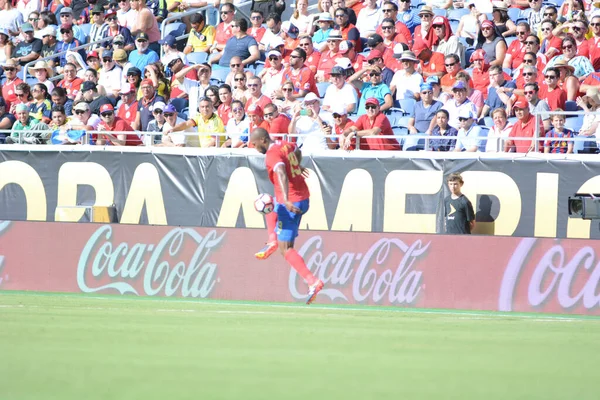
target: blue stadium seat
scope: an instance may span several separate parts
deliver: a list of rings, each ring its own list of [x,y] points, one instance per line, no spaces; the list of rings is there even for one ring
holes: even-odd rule
[[[400,108],[405,111],[405,115],[410,115],[413,113],[416,102],[416,100],[414,99],[401,99],[403,100],[399,100]]]
[[[577,104],[575,101],[566,101],[565,106],[565,111],[582,111],[582,110]],[[569,118],[576,117],[576,115],[566,115],[566,118]]]
[[[175,98],[170,100],[170,104],[174,106],[178,113],[181,113],[184,109],[188,107],[188,103],[189,103],[188,99],[180,98]]]
[[[230,72],[230,68],[222,68],[218,67],[212,70],[211,79],[214,79],[221,83],[225,83],[225,81],[227,77]]]
[[[480,137],[487,137],[489,133],[489,129],[486,127],[481,127],[481,133]],[[479,151],[484,152],[485,152],[487,141],[485,139],[479,147]]]
[[[397,127],[402,117],[406,116],[405,115],[404,111],[398,108],[393,107],[388,110],[386,114],[388,119],[389,120],[392,127]]]
[[[170,34],[176,37],[176,38],[185,34],[186,30],[186,26],[184,23],[180,22],[175,22],[169,24],[165,26],[164,31],[162,35],[162,37],[166,36]]]
[[[517,8],[509,8],[508,10],[508,14],[509,18],[513,21],[517,21],[521,16],[521,10]]]
[[[399,127],[393,127],[392,130],[394,135],[397,136],[404,135],[408,135],[409,133],[407,128]],[[396,139],[400,145],[403,145],[404,141],[404,138],[396,138]]]
[[[442,16],[446,17],[447,15],[447,11],[445,9],[441,9],[433,8],[432,10],[435,16]]]
[[[199,64],[204,63],[206,62],[208,58],[208,54],[205,52],[193,52],[195,53],[190,53],[186,55],[187,62],[190,64]]]
[[[91,30],[91,24],[87,23],[89,24],[85,24],[79,25],[79,28],[85,36],[86,38],[86,43],[89,43],[89,39]]]
[[[452,32],[456,32],[458,28],[460,21],[455,19],[449,19],[449,21]]]
[[[517,38],[516,36],[509,36],[511,37],[507,37],[506,36],[505,41],[507,45],[507,47],[511,45],[510,44],[514,41],[518,39]]]
[[[487,127],[493,127],[494,125],[493,118],[491,117],[485,117],[484,120],[484,125]]]
[[[320,82],[318,83],[317,84],[317,88],[319,93],[319,97],[322,98],[324,98],[324,96],[328,87],[330,86],[330,82]]]
[[[580,130],[583,123],[583,115],[578,115],[576,116],[571,118],[567,118],[565,122],[565,128],[568,129],[572,130],[575,134],[578,134]]]
[[[466,8],[453,9],[448,11],[448,19],[451,20],[455,20],[460,21],[461,18],[466,15],[470,13],[469,9],[465,7]]]
[[[574,143],[573,152],[576,153],[591,154],[596,154],[598,150],[597,144],[594,136],[590,136],[592,137],[587,137],[591,140],[581,141],[575,141]]]

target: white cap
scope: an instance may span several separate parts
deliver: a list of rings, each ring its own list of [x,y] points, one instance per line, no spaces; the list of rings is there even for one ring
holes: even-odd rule
[[[464,107],[460,109],[458,114],[458,118],[474,118],[475,116],[473,115],[472,111]]]
[[[320,100],[318,96],[312,92],[309,92],[304,98],[303,103],[310,102],[317,100],[321,101]]]
[[[163,110],[166,106],[164,102],[157,102],[152,106],[150,111],[153,111],[158,109]]]
[[[273,49],[279,46],[285,45],[284,41],[282,40],[284,39],[279,36],[274,36],[276,37],[272,37],[269,42],[269,49]]]
[[[343,57],[341,57],[336,59],[336,66],[338,66],[346,70],[352,68],[352,64],[349,58]]]
[[[330,109],[331,114],[347,115],[347,110],[345,106],[344,105],[335,103],[335,104],[332,105]]]
[[[265,55],[268,57],[272,56],[273,55],[278,56],[276,57],[281,57],[281,53],[277,50],[271,50]]]

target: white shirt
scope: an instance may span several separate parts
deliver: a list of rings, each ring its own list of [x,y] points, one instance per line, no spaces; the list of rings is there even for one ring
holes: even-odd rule
[[[500,138],[507,139],[513,127],[513,123],[507,123],[504,129],[500,131],[495,125],[491,127],[487,135],[488,139],[486,142],[486,146],[485,151],[488,152],[494,152],[503,151],[503,148],[498,147],[500,141],[502,147],[503,142],[497,139]]]
[[[420,93],[420,86],[423,82],[423,78],[422,75],[415,71],[412,75],[407,76],[405,70],[400,70],[394,73],[391,83],[390,81],[390,86],[395,86],[396,90],[396,100],[407,99],[414,99],[414,93]]]
[[[124,26],[131,30],[135,24],[138,12],[132,9],[130,9],[126,12],[121,11],[123,10],[118,10],[117,13],[117,18],[119,22],[119,25]]]
[[[121,68],[115,65],[111,70],[105,72],[104,68],[101,69],[98,84],[104,87],[106,91],[109,95],[113,93],[114,90],[119,91],[121,88],[121,84],[122,72]]]
[[[19,26],[24,23],[23,17],[21,13],[18,9],[14,8],[10,10],[0,10],[0,27],[7,29],[14,32],[19,32]]]
[[[296,131],[295,133],[299,135],[297,141],[298,145],[301,146],[301,150],[303,154],[308,154],[328,149],[327,140],[320,124],[310,116],[300,116],[295,125]],[[323,121],[333,127],[333,124],[330,118],[330,113],[321,111],[319,115]]]
[[[198,132],[193,128],[189,128],[184,131],[180,131],[171,133],[162,137],[169,136],[171,139],[172,143],[176,145],[185,144],[187,145],[187,138],[185,132]],[[163,132],[169,129],[173,128],[166,119],[163,128]],[[175,122],[175,126],[186,121],[179,117],[178,116]]]
[[[382,10],[378,8],[374,9],[364,8],[360,10],[360,11],[357,17],[357,21],[355,27],[359,30],[361,37],[366,37],[372,33],[374,33],[379,25],[383,19],[383,15]]]
[[[326,105],[330,107],[343,105],[344,108],[351,104],[355,105],[354,111],[356,111],[356,106],[358,103],[358,98],[357,93],[353,86],[347,83],[345,83],[340,90],[334,85],[332,84],[327,87],[325,95],[323,99],[323,105]]]
[[[240,143],[243,142],[242,137],[245,136],[247,137],[249,133],[249,123],[248,118],[244,118],[243,120],[238,123],[234,118],[230,118],[225,128],[229,138],[231,139],[231,147],[233,148],[239,146]]]

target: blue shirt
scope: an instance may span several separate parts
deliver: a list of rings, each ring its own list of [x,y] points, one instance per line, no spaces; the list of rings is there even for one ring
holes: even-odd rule
[[[485,140],[481,139],[481,137],[485,137],[486,132],[482,131],[481,127],[474,122],[473,122],[470,128],[466,131],[463,128],[458,131],[456,146],[457,149],[466,150],[471,147],[476,146],[478,151],[485,151]]]
[[[143,72],[146,66],[159,60],[159,56],[155,51],[148,49],[143,53],[140,54],[137,49],[130,53],[128,60],[130,62],[136,67],[140,69]]]
[[[431,121],[434,119],[437,112],[443,105],[440,101],[434,100],[432,104],[426,109],[422,101],[418,101],[415,105],[411,117],[416,119],[414,125],[419,133],[425,133],[429,128]]]
[[[385,97],[388,93],[391,97],[391,92],[388,86],[382,82],[376,86],[372,86],[371,83],[367,82],[363,84],[361,91],[362,93],[357,112],[357,115],[361,115],[366,114],[365,104],[367,99],[372,97],[377,98],[381,107],[385,102]]]
[[[231,58],[235,56],[239,56],[242,60],[246,59],[250,57],[250,47],[254,46],[258,47],[256,40],[251,36],[248,35],[240,39],[236,38],[235,36],[230,38],[227,42],[225,47],[223,51],[223,54],[219,61],[219,65],[223,67],[229,67]]]
[[[488,92],[488,98],[484,103],[490,107],[490,112],[499,107],[505,108],[506,106],[501,100],[498,95],[495,87],[491,87]],[[501,87],[507,88],[511,88],[513,89],[517,87],[514,81],[505,81]]]
[[[417,25],[421,25],[421,21],[418,15],[418,9],[411,9],[404,12],[398,12],[397,17],[397,21],[403,22],[413,35],[414,30]]]
[[[434,139],[430,140],[430,147],[432,151],[451,151],[454,149],[456,142],[456,136],[458,135],[458,131],[454,128],[450,126],[447,126],[446,131],[443,136],[443,139]],[[431,136],[442,137],[438,124],[432,130]]]

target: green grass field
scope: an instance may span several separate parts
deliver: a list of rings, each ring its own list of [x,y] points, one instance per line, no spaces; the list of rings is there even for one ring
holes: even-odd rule
[[[20,400],[31,399],[294,399],[599,399],[598,362],[600,355],[600,319],[595,318],[399,309],[364,307],[303,306],[279,304],[147,299],[142,298],[0,292],[0,399]]]

